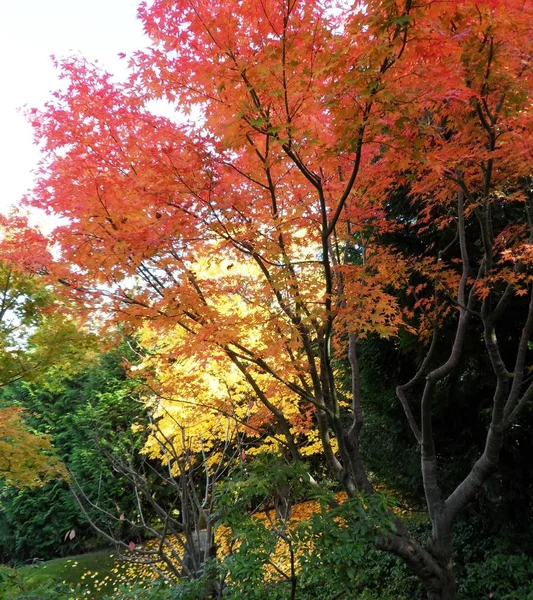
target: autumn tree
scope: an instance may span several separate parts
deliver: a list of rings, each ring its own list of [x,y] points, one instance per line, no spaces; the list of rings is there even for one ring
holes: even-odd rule
[[[143,321],[162,339],[176,332],[176,342],[158,345],[154,353],[165,364],[209,366],[212,360],[235,370],[250,397],[247,407],[266,423],[294,462],[301,459],[300,431],[317,439],[330,472],[351,496],[374,490],[361,456],[359,437],[363,422],[357,352],[358,341],[370,335],[392,337],[403,331],[416,338],[422,361],[409,382],[398,382],[398,396],[421,453],[421,468],[432,534],[425,547],[416,542],[401,522],[379,539],[380,547],[403,558],[435,600],[457,597],[452,565],[454,521],[494,469],[505,434],[533,394],[528,374],[533,323],[531,192],[531,3],[513,0],[437,3],[388,0],[361,4],[246,0],[236,3],[158,0],[140,5],[139,14],[153,45],[131,57],[131,79],[121,83],[82,59],[64,60],[59,67],[68,84],[42,110],[29,114],[44,152],[39,182],[28,202],[69,220],[52,234],[62,260],[49,268],[71,296],[91,305],[103,323],[108,317],[137,326]],[[445,494],[441,491],[432,422],[436,392],[453,372],[461,372],[465,337],[476,332],[493,369],[494,395],[486,400],[492,411],[484,451],[455,489]],[[404,254],[385,241],[388,233],[402,229],[431,230],[435,239],[422,252]],[[390,198],[401,186],[417,206],[416,216],[405,221],[387,218]],[[499,319],[505,310],[517,310],[522,330],[502,347]],[[350,363],[352,390],[347,394],[336,367],[344,356]],[[179,118],[166,118],[149,111],[156,100],[172,104]],[[230,387],[215,394],[221,404],[235,392]],[[442,330],[453,331],[450,347]]]
[[[0,389],[21,380],[32,381],[47,372],[65,373],[74,370],[86,356],[91,344],[90,337],[80,332],[75,323],[64,311],[65,307],[42,278],[42,270],[49,257],[45,238],[38,232],[29,228],[25,219],[12,215],[0,217]],[[55,455],[48,436],[30,432],[26,426],[22,407],[0,401],[0,475],[9,486],[33,486],[53,477],[66,477],[66,470]]]

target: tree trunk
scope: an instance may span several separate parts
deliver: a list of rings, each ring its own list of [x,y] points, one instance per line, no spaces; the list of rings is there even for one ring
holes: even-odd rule
[[[446,577],[440,582],[440,585],[437,584],[434,589],[429,589],[427,598],[430,600],[456,600],[457,596],[457,590],[455,580],[452,569],[447,570]]]
[[[197,577],[201,575],[204,564],[207,558],[214,558],[216,555],[216,547],[212,538],[212,534],[206,529],[202,530],[194,530],[187,538],[183,560],[183,576],[188,576]]]
[[[440,568],[439,576],[427,586],[428,592],[428,600],[456,600],[457,596],[457,590],[453,566],[453,536],[451,528],[445,526],[439,531],[438,523],[434,530],[434,537],[430,538],[427,548],[438,564]]]
[[[426,600],[457,600],[457,591],[453,568],[453,548],[451,530],[447,529],[435,532],[439,538],[431,537],[425,547],[416,541],[411,535],[400,520],[396,520],[395,524],[397,529],[396,533],[389,532],[378,540],[378,549],[394,554],[403,560],[413,574],[417,576],[427,592]]]

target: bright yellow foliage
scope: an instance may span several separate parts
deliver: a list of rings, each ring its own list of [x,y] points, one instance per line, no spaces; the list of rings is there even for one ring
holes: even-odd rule
[[[286,418],[303,455],[309,456],[322,450],[317,432],[311,428],[315,407],[305,403],[272,375],[248,363],[246,368],[264,395],[265,401],[260,400],[243,372],[228,355],[227,349],[256,357],[263,357],[274,373],[282,373],[286,380],[306,377],[298,363],[296,343],[290,362],[283,350],[276,351],[276,344],[283,344],[283,336],[272,340],[272,320],[277,318],[273,309],[266,306],[256,282],[259,277],[258,266],[232,263],[229,259],[213,256],[199,259],[189,270],[198,286],[212,288],[205,306],[199,308],[203,320],[195,322],[182,317],[174,327],[159,330],[147,319],[140,333],[139,341],[148,356],[137,368],[149,382],[154,394],[148,400],[158,432],[154,430],[144,449],[153,457],[167,460],[165,445],[172,444],[174,453],[193,452],[212,452],[211,460],[218,460],[217,447],[238,433],[246,437],[248,454],[266,451],[279,452],[282,439],[272,411],[264,403],[269,403]],[[223,282],[229,268],[232,272],[232,286],[237,278],[241,283],[238,289],[226,287]],[[218,329],[212,332],[209,316],[215,310]],[[286,326],[280,317],[278,325],[279,331]],[[239,348],[235,349],[234,340],[238,340]]]

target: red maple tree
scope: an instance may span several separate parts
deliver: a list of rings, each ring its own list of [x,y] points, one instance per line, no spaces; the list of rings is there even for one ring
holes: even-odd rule
[[[422,473],[433,534],[425,547],[415,541],[402,524],[380,537],[379,546],[401,556],[420,577],[433,600],[457,597],[452,567],[452,523],[496,466],[503,436],[533,394],[533,385],[527,381],[528,343],[533,329],[531,196],[533,7],[530,1],[502,0],[437,2],[384,0],[352,5],[290,0],[180,1],[158,0],[138,10],[153,45],[131,57],[131,79],[121,83],[83,59],[64,60],[59,66],[68,85],[43,109],[30,114],[45,154],[37,187],[28,202],[69,219],[52,233],[62,257],[53,268],[72,294],[135,326],[145,319],[165,333],[178,326],[188,337],[179,352],[198,359],[220,354],[238,368],[259,405],[269,413],[293,460],[301,458],[292,419],[278,398],[282,388],[304,412],[309,411],[331,473],[350,495],[374,491],[360,453],[359,435],[363,422],[357,359],[357,340],[371,334],[394,337],[401,327],[411,332],[427,350],[419,370],[408,384],[399,382],[398,395],[421,452]],[[473,321],[482,325],[482,339],[496,379],[485,450],[464,480],[446,498],[440,490],[432,420],[436,384],[459,367],[466,334]],[[453,241],[440,249],[437,238],[423,255],[404,255],[383,240],[401,227],[437,232]],[[499,351],[498,319],[511,303],[521,312],[522,331],[515,341],[515,365],[505,365]],[[407,189],[418,211],[406,224],[388,218],[390,197],[400,187]],[[351,365],[352,393],[347,403],[334,366],[335,357],[345,353]],[[158,116],[149,110],[155,100],[175,106],[176,118]],[[440,347],[442,323],[455,330],[452,348]],[[245,312],[220,305],[220,298],[239,298],[250,308]],[[218,274],[197,267],[210,257],[217,257]]]

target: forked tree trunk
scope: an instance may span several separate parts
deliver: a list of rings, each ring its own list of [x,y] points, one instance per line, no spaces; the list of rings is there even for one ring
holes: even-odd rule
[[[381,537],[378,542],[378,548],[384,551],[395,555],[402,559],[411,572],[417,577],[426,591],[425,600],[457,600],[457,588],[453,568],[453,540],[451,524],[441,521],[434,523],[433,532],[425,547],[412,537],[405,525],[400,519],[394,519],[395,532],[391,531]]]
[[[417,575],[422,582],[427,592],[427,600],[457,600],[457,588],[453,568],[453,563],[451,554],[445,564],[439,563],[439,572],[428,578],[427,573],[419,572],[415,569],[413,570],[415,575]]]

